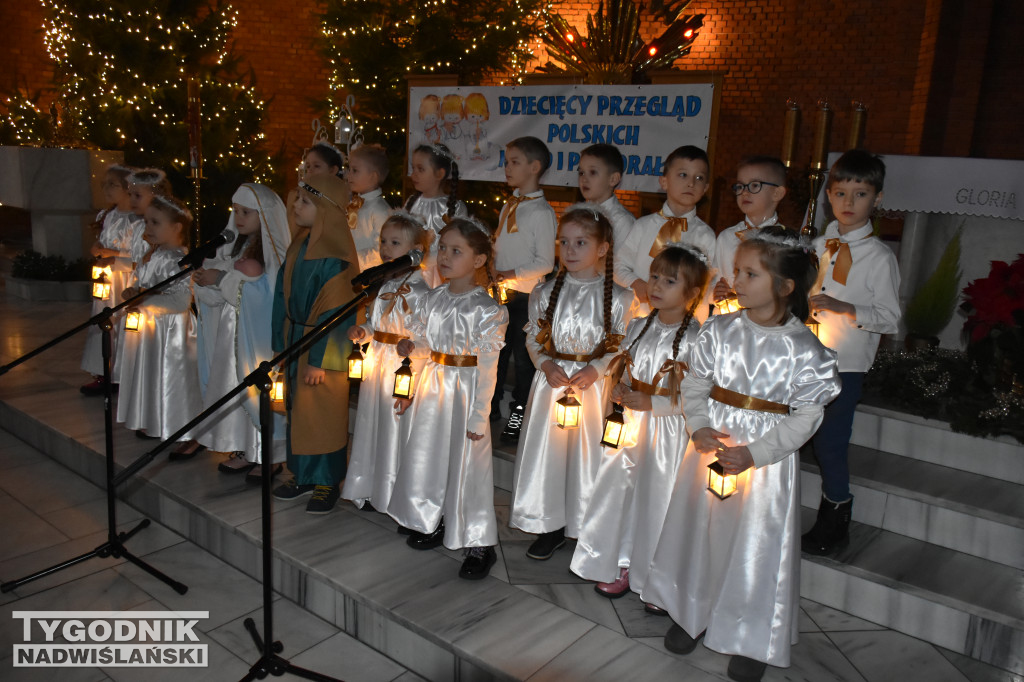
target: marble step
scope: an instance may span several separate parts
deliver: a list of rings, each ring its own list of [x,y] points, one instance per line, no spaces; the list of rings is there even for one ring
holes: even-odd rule
[[[714,682],[720,678],[696,665],[617,631],[606,624],[531,591],[538,582],[580,582],[567,572],[567,561],[538,564],[522,555],[528,540],[513,536],[499,507],[501,546],[491,577],[474,583],[456,577],[463,553],[441,549],[419,553],[407,547],[394,522],[383,514],[362,512],[345,503],[327,518],[305,514],[305,497],[293,502],[274,501],[273,588],[280,594],[428,680],[565,680],[565,671],[574,671],[590,681],[619,680],[628,673],[633,680],[683,679],[694,682]],[[119,490],[119,497],[149,518],[159,522],[257,580],[262,580],[260,499],[258,489],[235,477],[217,474],[215,457],[199,457],[183,464],[170,463],[162,454]],[[15,371],[0,386],[0,426],[100,486],[104,477],[103,428],[96,402],[79,398],[76,387]],[[118,468],[144,454],[154,444],[117,427],[115,441]],[[535,579],[509,581],[514,569],[556,572],[561,580]],[[668,628],[663,619],[645,616],[637,599],[640,618],[652,618],[660,628]],[[495,498],[507,507],[508,495],[498,490]]]
[[[1024,570],[1024,485],[1018,484],[856,445],[850,445],[851,490],[854,496],[853,519],[858,522]],[[819,502],[821,485],[819,467],[806,447],[801,456],[801,501],[804,506],[816,508]]]
[[[804,597],[1018,674],[1024,674],[1024,571],[857,522],[852,524],[850,545],[833,559],[804,556],[801,565],[801,593]],[[813,524],[815,509],[803,507],[804,528]]]
[[[856,410],[851,440],[853,444],[1014,483],[1024,485],[1024,444],[1006,436],[995,438],[980,438],[954,432],[946,422],[928,419],[875,406],[862,404]]]

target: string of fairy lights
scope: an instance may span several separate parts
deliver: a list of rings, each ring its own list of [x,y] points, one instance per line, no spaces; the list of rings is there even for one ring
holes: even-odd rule
[[[246,170],[249,179],[266,183],[273,174],[271,157],[265,150],[261,121],[267,104],[240,71],[230,41],[239,14],[233,4],[207,0],[149,0],[145,3],[111,0],[103,3],[41,0],[44,14],[42,38],[45,51],[54,63],[54,101],[61,123],[57,141],[52,111],[44,110],[28,92],[7,97],[0,125],[16,144],[57,144],[69,141],[86,146],[124,150],[128,163],[161,165],[172,174],[188,175],[189,159],[186,94],[189,79],[200,83],[203,154],[214,175],[222,166]]]

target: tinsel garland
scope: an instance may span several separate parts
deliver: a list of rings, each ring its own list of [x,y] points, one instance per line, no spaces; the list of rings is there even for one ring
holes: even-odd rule
[[[979,380],[979,367],[966,353],[949,349],[925,348],[912,351],[883,350],[878,353],[874,365],[865,378],[864,401],[870,404],[906,412],[927,418],[947,421],[954,431],[980,437],[1007,435],[1024,444],[1024,389],[1019,381],[994,388]]]

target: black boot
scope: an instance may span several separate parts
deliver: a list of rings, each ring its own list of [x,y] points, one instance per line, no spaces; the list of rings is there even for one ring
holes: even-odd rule
[[[802,536],[802,551],[815,556],[828,556],[847,546],[849,541],[849,526],[851,519],[853,498],[841,503],[833,502],[822,495],[816,520],[812,529]]]

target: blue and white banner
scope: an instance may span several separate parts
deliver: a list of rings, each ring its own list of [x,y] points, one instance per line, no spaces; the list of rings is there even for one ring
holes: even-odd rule
[[[624,156],[625,173],[619,189],[657,192],[664,157],[674,148],[688,143],[707,149],[712,118],[712,83],[693,84],[604,86],[560,85],[505,87],[411,87],[408,131],[410,150],[422,144],[444,143],[457,157],[461,179],[504,182],[504,146],[516,137],[533,136],[545,142],[552,154],[551,166],[542,179],[542,184],[576,186],[579,152],[591,144],[606,143],[616,146]]]

